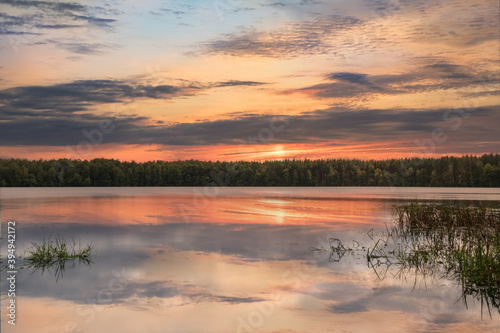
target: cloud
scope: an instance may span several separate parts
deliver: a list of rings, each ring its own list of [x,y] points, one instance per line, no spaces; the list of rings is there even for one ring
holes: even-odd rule
[[[5,30],[1,28],[0,29],[0,35],[31,35],[38,36],[43,34],[30,32],[22,31],[15,31]]]
[[[126,286],[121,293],[114,295],[114,297],[108,299],[114,303],[120,303],[132,297],[145,298],[157,297],[160,298],[170,298],[181,295],[182,291],[182,285],[177,284],[171,281],[167,280],[168,281],[149,281],[145,282],[133,281],[127,282]]]
[[[39,29],[61,29],[78,28],[82,27],[81,25],[67,24],[35,24],[35,27]]]
[[[185,223],[182,215],[175,215],[177,203],[189,203],[187,199],[172,203],[172,209],[162,221],[172,222],[158,225],[154,223],[146,228],[142,225],[116,224],[117,216],[101,215],[91,221],[103,224],[99,225],[88,223],[88,216],[71,215],[57,216],[57,220],[71,221],[71,223],[62,223],[57,226],[58,231],[94,244],[96,253],[106,253],[97,259],[90,269],[84,265],[67,270],[60,281],[70,293],[58,294],[58,297],[78,303],[96,303],[96,295],[99,299],[98,304],[121,303],[121,304],[132,302],[138,298],[156,298],[168,299],[179,296],[187,303],[212,302],[226,304],[244,304],[269,301],[266,294],[249,294],[246,290],[211,288],[204,283],[201,285],[189,279],[172,280],[169,276],[147,279],[138,278],[133,268],[145,262],[158,263],[176,268],[179,264],[171,260],[176,253],[182,257],[186,255],[190,259],[185,262],[192,263],[203,272],[203,267],[198,266],[193,259],[198,254],[215,254],[215,258],[199,258],[200,262],[208,262],[212,259],[225,264],[247,265],[249,262],[281,260],[307,260],[309,253],[301,246],[283,246],[283,239],[291,243],[314,244],[329,231],[328,227],[266,224],[259,225],[251,224],[232,225],[216,223],[197,223],[197,228]],[[26,280],[25,291],[32,297],[50,297],[54,287],[53,271],[47,271],[42,275],[36,271],[37,277]],[[53,232],[53,228],[27,228],[23,244],[28,246],[44,237],[48,238]],[[54,216],[43,215],[43,221],[54,221]],[[256,246],[256,239],[266,247],[267,251],[262,251],[262,246]],[[122,241],[129,236],[128,242]],[[156,220],[152,216],[149,221]],[[104,293],[101,298],[98,293]]]
[[[30,86],[18,87],[0,90],[0,115],[5,114],[6,110],[13,109],[31,111],[74,112],[83,111],[97,104],[125,102],[132,98],[140,98],[167,99],[175,97],[192,95],[201,88],[191,84],[186,84],[181,86],[165,85],[159,84],[154,86],[141,84],[130,80],[79,80],[68,83],[62,83],[49,86]],[[81,48],[74,51],[84,53],[93,52],[92,45],[71,44],[66,47]]]
[[[159,10],[165,13],[170,14],[179,15],[183,15],[187,13],[184,11],[178,10],[174,10],[166,8],[160,8]]]
[[[400,11],[401,9],[400,5],[402,5],[399,0],[369,0],[363,2],[364,5],[371,9],[373,15],[380,17],[390,15],[394,15],[394,12]]]
[[[58,48],[66,50],[72,53],[79,54],[93,55],[103,53],[107,50],[111,49],[116,48],[116,46],[107,44],[94,43],[76,42],[64,42],[53,40],[48,40],[46,41],[55,44]]]
[[[82,11],[86,10],[86,6],[81,5],[76,3],[58,2],[39,1],[9,0],[0,0],[0,4],[1,3],[9,5],[13,7],[24,8],[31,8],[33,7],[44,10],[49,10],[59,12],[65,12],[69,10],[74,11]]]
[[[116,20],[114,19],[101,18],[87,15],[80,15],[68,14],[69,17],[72,18],[77,21],[81,21],[86,22],[91,25],[98,27],[107,28],[111,28],[110,24],[116,22]]]
[[[356,300],[348,302],[342,302],[338,304],[330,305],[329,307],[329,311],[336,313],[346,314],[347,313],[355,313],[364,312],[368,311],[367,304],[368,299],[358,299],[360,300]]]
[[[454,313],[441,313],[433,316],[427,319],[426,320],[431,323],[441,325],[448,325],[461,322],[461,316]]]
[[[244,297],[224,296],[216,296],[213,298],[215,298],[217,302],[223,302],[232,304],[249,303],[260,302],[265,301],[267,300],[262,298],[256,297]]]
[[[336,73],[332,73],[327,75],[327,77],[331,80],[337,80],[344,81],[352,83],[365,84],[370,82],[366,80],[366,79],[368,75],[366,74],[353,73],[345,72],[340,72]]]
[[[498,35],[489,34],[489,35],[482,37],[477,37],[465,43],[465,45],[472,46],[472,45],[476,45],[489,41],[493,40],[498,41],[499,37]]]
[[[399,286],[392,286],[367,290],[359,287],[354,284],[347,287],[348,291],[344,291],[339,297],[329,299],[333,299],[342,300],[327,306],[328,311],[335,313],[356,313],[365,312],[374,309],[391,311],[395,308],[398,308],[403,311],[411,313],[415,311],[415,304],[408,299],[420,297],[417,295],[406,295],[402,296],[402,294],[406,294],[408,290]],[[328,294],[332,290],[327,290],[324,291]],[[348,292],[353,289],[354,293]]]
[[[259,6],[266,7],[270,7],[279,8],[286,7],[287,5],[283,3],[279,2],[273,2],[275,3],[266,4],[262,4]]]
[[[82,131],[97,127],[101,120],[111,121],[116,129],[106,137],[106,143],[181,145],[247,144],[251,138],[256,138],[261,129],[285,125],[285,130],[273,136],[273,143],[326,143],[338,140],[371,141],[376,140],[412,140],[425,135],[429,136],[435,128],[442,124],[447,124],[443,120],[444,114],[450,110],[441,109],[431,110],[404,109],[392,110],[374,109],[356,110],[326,109],[299,115],[277,118],[272,115],[240,116],[226,119],[167,125],[162,124],[150,125],[155,121],[145,117],[98,116],[90,114],[75,114],[76,109],[85,107],[85,103],[70,92],[60,91],[60,95],[67,96],[66,104],[54,106],[61,108],[59,114],[47,112],[27,112],[16,115],[17,109],[13,107],[0,113],[0,119],[7,120],[0,123],[0,139],[4,145],[59,145],[75,144],[82,139]],[[494,129],[493,125],[498,119],[497,106],[477,108],[471,112],[474,121],[467,120],[471,127],[468,131],[466,125],[461,128],[462,140],[485,139]],[[87,99],[97,99],[101,101],[113,101],[124,92],[113,86],[107,94],[95,96],[91,89]],[[53,104],[48,95],[46,100],[37,106],[44,110]],[[32,101],[16,100],[14,104],[23,106],[35,104],[36,99]],[[449,120],[459,116],[453,109]],[[36,94],[43,94],[43,90],[36,90]]]
[[[169,99],[196,95],[210,89],[219,87],[224,88],[265,85],[265,82],[232,80],[205,84],[182,80],[173,84],[159,84],[154,85],[143,83],[147,77],[138,77],[129,79],[117,80],[106,79],[98,80],[79,80],[67,83],[61,83],[48,86],[27,86],[17,87],[0,90],[0,120],[17,115],[22,115],[34,117],[44,117],[61,113],[71,113],[88,110],[99,104],[124,103],[136,98],[163,99]],[[98,52],[105,46],[98,44],[66,43],[59,43],[59,47],[71,49],[73,53],[90,54]]]
[[[241,86],[256,86],[268,84],[264,82],[250,81],[246,81],[232,80],[228,80],[230,81],[219,82],[215,84],[215,87],[222,87]]]
[[[281,57],[289,58],[318,53],[324,54],[332,49],[332,39],[338,34],[353,27],[362,23],[359,19],[353,17],[336,15],[325,16],[312,21],[293,22],[280,29],[268,32],[258,31],[254,29],[244,29],[239,33],[227,34],[203,44],[201,53],[208,54],[221,54],[241,57],[252,56],[276,58]]]
[[[120,281],[121,285],[116,285],[117,290],[113,292],[109,289],[103,290],[103,295],[99,300],[99,304],[122,304],[133,303],[138,299],[147,299],[156,298],[167,299],[175,297],[182,297],[188,302],[194,303],[207,302],[228,303],[233,304],[252,303],[266,301],[266,299],[258,297],[244,297],[234,296],[216,295],[205,291],[202,287],[170,280],[152,280],[125,279]],[[83,290],[79,290],[76,294],[72,293],[62,296],[63,299],[70,300],[79,303],[87,303],[88,299],[82,296]],[[43,296],[45,292],[41,291],[36,293],[35,295]],[[124,288],[119,288],[122,284]]]
[[[413,71],[399,74],[387,74],[371,75],[364,73],[342,72],[336,72],[327,74],[323,77],[332,82],[318,84],[298,89],[282,91],[283,94],[298,93],[305,93],[317,98],[349,98],[362,95],[379,94],[406,94],[429,91],[462,88],[479,84],[481,85],[500,82],[497,74],[493,73],[494,77],[487,83],[484,79],[484,73],[477,73],[465,66],[440,61],[415,68]]]
[[[282,92],[286,94],[296,92],[303,92],[319,98],[333,98],[331,97],[341,98],[352,97],[370,93],[381,92],[390,93],[390,90],[376,84],[374,78],[370,77],[366,74],[350,73],[333,73],[327,76],[327,77],[335,82],[318,84],[311,86],[295,90],[289,90]]]
[[[201,287],[190,284],[176,282],[171,280],[152,281],[142,280],[124,280],[120,282],[125,286],[112,294],[111,290],[104,290],[104,293],[99,300],[99,304],[122,304],[133,303],[137,299],[147,299],[156,298],[167,299],[175,297],[181,297],[192,303],[209,302],[228,303],[233,304],[252,303],[266,301],[266,299],[258,297],[245,297],[216,295],[204,291]],[[71,293],[61,298],[73,301],[77,303],[86,303],[89,301],[79,294],[76,296]]]
[[[0,13],[0,34],[35,34],[40,35],[45,30],[50,29],[52,30],[57,29],[59,30],[92,27],[111,29],[116,20],[111,18],[106,18],[98,17],[93,13],[98,12],[109,14],[114,12],[98,7],[94,7],[71,2],[28,1],[6,0],[0,0],[0,4],[6,5],[4,8],[12,7],[17,9],[15,15],[9,15],[5,13]]]
[[[172,254],[182,251],[191,258],[197,254],[216,253],[221,256],[221,243],[225,244],[223,256],[228,260],[244,259],[247,254],[253,258],[268,258],[272,260],[276,252],[264,253],[255,246],[255,241],[247,235],[251,233],[273,244],[285,233],[291,237],[287,239],[317,238],[319,233],[314,233],[315,228],[301,228],[302,233],[297,233],[297,227],[279,227],[275,225],[240,225],[234,228],[228,225],[216,224],[199,224],[199,228],[190,228],[184,223],[153,225],[145,229],[137,225],[90,225],[71,217],[72,223],[59,224],[58,229],[69,234],[82,236],[82,241],[92,240],[98,253],[107,253],[95,262],[90,270],[84,265],[73,270],[68,267],[63,278],[59,281],[74,292],[60,294],[59,298],[82,304],[131,304],[140,299],[147,301],[152,298],[168,299],[179,298],[185,303],[216,303],[231,304],[254,303],[268,300],[262,295],[249,296],[246,292],[237,290],[227,290],[223,292],[188,280],[172,280],[167,277],[158,279],[141,279],[130,273],[134,269],[128,269],[146,261],[156,262],[154,258],[171,258]],[[54,285],[51,269],[37,279],[32,279],[25,286],[32,297],[48,297]],[[40,235],[36,228],[32,228],[26,235],[26,245],[43,237],[48,237],[53,230],[48,230],[46,235]],[[150,244],[145,247],[131,251],[130,244]],[[182,216],[168,215],[169,220],[175,222],[182,221]],[[298,248],[292,257],[301,258],[306,255]],[[130,243],[117,241],[128,235],[133,235]],[[273,245],[280,253],[289,249]],[[221,242],[213,242],[214,238],[222,235]],[[177,265],[171,262],[162,262],[167,265]],[[153,220],[156,216],[147,216]],[[114,281],[111,287],[110,281]]]
[[[26,24],[26,22],[33,22],[37,17],[36,15],[14,16],[4,13],[0,12],[0,35],[40,35],[40,33],[26,31],[22,31],[18,28]]]

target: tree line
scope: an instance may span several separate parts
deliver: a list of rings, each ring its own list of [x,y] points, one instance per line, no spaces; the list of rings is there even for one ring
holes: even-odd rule
[[[159,160],[141,163],[133,162],[123,162],[114,159],[72,160],[68,159],[48,160],[0,159],[0,187],[45,187],[68,186],[295,186],[397,186],[468,187],[500,187],[500,154],[486,154],[481,156],[466,155],[461,157],[446,156],[438,158],[414,158],[379,160],[336,159],[304,160],[289,159],[260,162],[218,162],[192,160],[167,162]]]

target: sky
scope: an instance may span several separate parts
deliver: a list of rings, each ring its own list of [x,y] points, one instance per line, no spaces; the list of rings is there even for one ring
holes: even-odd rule
[[[151,0],[63,1],[0,0],[0,158],[67,158],[76,159],[111,158],[129,161],[168,160],[250,160],[341,158],[375,159],[493,153],[500,153],[500,89],[499,2],[483,0],[352,0],[348,1],[282,0],[185,0],[155,1]]]

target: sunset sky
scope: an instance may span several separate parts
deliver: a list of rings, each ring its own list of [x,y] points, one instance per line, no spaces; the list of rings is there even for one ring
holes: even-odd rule
[[[89,159],[100,157],[128,160],[259,160],[293,158],[346,158],[377,159],[412,156],[422,157],[500,152],[500,91],[499,4],[498,0],[351,0],[347,1],[283,0],[202,0],[140,1],[124,0],[67,2],[63,1],[0,0],[0,157]]]

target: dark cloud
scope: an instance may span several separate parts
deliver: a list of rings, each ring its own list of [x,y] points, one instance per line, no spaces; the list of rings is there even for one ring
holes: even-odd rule
[[[79,54],[93,55],[102,53],[106,50],[112,49],[113,47],[112,45],[96,43],[72,42],[64,42],[52,40],[48,40],[46,41],[55,44],[58,48],[66,50],[72,53]]]
[[[82,27],[81,25],[67,24],[36,24],[35,27],[41,29],[63,29],[74,28],[78,28]]]
[[[79,15],[69,14],[67,15],[77,21],[81,21],[89,23],[89,24],[94,26],[106,28],[110,28],[112,26],[109,24],[116,22],[116,20],[114,19],[101,18],[87,15]]]
[[[465,45],[472,46],[472,45],[476,45],[489,41],[494,40],[498,40],[500,36],[491,34],[483,37],[477,37],[465,43]]]
[[[44,114],[44,112],[16,115],[16,108],[6,110],[0,114],[5,121],[0,122],[0,139],[4,145],[52,145],[56,146],[76,144],[83,139],[82,131],[98,127],[101,120],[106,120],[114,124],[115,130],[106,136],[106,143],[182,145],[239,144],[248,143],[251,138],[256,138],[262,129],[285,125],[286,129],[274,135],[272,143],[314,143],[345,139],[357,141],[365,141],[394,139],[401,140],[405,138],[412,140],[417,137],[430,136],[433,130],[440,125],[447,124],[443,121],[445,112],[453,111],[447,118],[452,119],[459,115],[453,110],[413,110],[409,109],[391,110],[343,110],[334,109],[312,112],[307,114],[277,118],[271,115],[245,116],[213,121],[206,121],[168,125],[159,124],[149,125],[155,121],[144,117],[121,117],[117,116],[101,117],[89,114]],[[484,140],[491,141],[491,132],[497,119],[497,106],[477,108],[471,112],[474,122],[467,120],[473,128],[468,130],[462,125],[462,140]],[[114,101],[116,91],[112,90],[108,96],[97,98],[109,98]],[[66,108],[74,108],[73,104],[68,102]],[[74,97],[69,92],[68,101]],[[16,101],[22,105],[27,101]]]
[[[0,0],[0,3],[6,4],[11,6],[21,8],[32,8],[32,7],[44,10],[49,10],[59,12],[65,12],[69,10],[74,11],[82,11],[86,10],[86,6],[75,3],[59,2],[37,1],[10,0]]]
[[[2,22],[3,25],[21,25],[25,22],[24,21],[22,17],[20,17],[9,15],[5,13],[0,12],[0,19],[4,20]]]
[[[432,77],[433,74],[435,74],[437,78],[450,79],[469,79],[474,77],[466,72],[471,71],[466,67],[462,65],[458,65],[450,63],[442,62],[435,63],[426,65],[418,71],[423,72],[423,76],[426,78]]]
[[[255,86],[268,84],[264,82],[250,81],[246,81],[232,80],[228,80],[230,81],[219,82],[215,84],[215,87],[221,87],[240,86]]]
[[[37,115],[35,111],[49,111],[53,113],[64,112],[75,112],[87,110],[98,104],[126,102],[133,98],[168,99],[185,96],[192,96],[212,88],[221,87],[257,86],[267,84],[263,82],[232,80],[214,83],[202,84],[195,82],[183,81],[179,84],[175,85],[160,84],[154,85],[144,84],[140,82],[141,77],[136,80],[79,80],[68,83],[62,83],[49,86],[32,86],[18,87],[0,90],[0,117],[4,117],[9,114],[21,114],[33,116]],[[102,46],[98,44],[62,43],[60,47],[72,49],[73,53],[91,54],[99,51]],[[39,113],[38,116],[47,116],[47,113]]]
[[[279,2],[273,2],[275,3],[265,4],[261,4],[261,6],[266,7],[272,7],[279,8],[286,7],[287,5],[283,3]]]
[[[15,16],[9,15],[5,13],[0,12],[0,35],[40,35],[40,33],[35,32],[23,31],[27,29],[21,28],[28,22],[32,22],[37,19],[40,15],[33,15]]]
[[[408,291],[399,286],[393,286],[381,288],[376,288],[368,291],[354,285],[355,286],[346,286],[344,291],[337,297],[332,297],[335,295],[331,295],[331,300],[341,300],[343,301],[328,305],[328,311],[335,313],[344,313],[342,314],[365,312],[375,308],[382,311],[387,310],[389,311],[395,308],[408,311],[409,312],[416,311],[415,304],[409,301],[408,298],[417,298],[417,295],[405,295],[402,299],[400,296]],[[326,289],[324,293],[328,294],[333,291],[330,289]]]
[[[138,98],[142,97],[153,98],[161,98],[166,99],[182,95],[183,96],[191,95],[196,88],[194,85],[177,86],[167,85],[158,85],[154,86],[146,85],[142,85],[136,82],[121,80],[80,80],[69,83],[63,83],[50,86],[33,86],[19,87],[0,90],[0,115],[11,109],[15,109],[20,112],[25,111],[79,112],[97,104],[123,102],[131,98]],[[80,47],[84,48],[79,52],[86,52],[84,46],[78,44],[73,47]]]
[[[347,98],[370,93],[381,92],[389,93],[390,90],[376,84],[373,79],[366,74],[348,73],[334,73],[327,76],[329,79],[335,81],[331,83],[318,84],[293,91],[286,91],[283,93],[300,92],[305,92],[320,98],[330,98],[334,97],[341,98]]]
[[[15,34],[19,35],[24,34],[32,34],[41,35],[45,29],[70,29],[90,27],[106,28],[111,29],[115,19],[98,17],[94,14],[97,12],[106,13],[114,13],[110,10],[105,10],[100,7],[94,7],[71,2],[28,1],[6,0],[0,0],[0,4],[20,9],[21,12],[16,15],[9,15],[5,13],[0,13],[0,34]]]
[[[494,88],[490,90],[481,91],[467,92],[463,93],[463,96],[468,99],[472,98],[476,98],[486,96],[500,96],[500,90]]]
[[[298,89],[284,91],[285,94],[298,92],[307,93],[317,98],[347,98],[378,93],[379,94],[406,94],[420,92],[437,90],[462,88],[479,84],[482,85],[494,83],[499,83],[498,73],[485,82],[483,73],[476,73],[465,66],[441,62],[437,62],[418,67],[414,71],[400,74],[393,74],[371,75],[363,73],[336,72],[325,75],[325,78],[332,82],[318,84]],[[485,90],[489,87],[483,87]]]
[[[366,79],[368,75],[366,74],[353,73],[345,72],[340,72],[338,73],[332,73],[327,75],[327,77],[331,80],[337,80],[344,81],[352,83],[365,84],[370,82]]]
[[[110,303],[120,303],[124,301],[133,297],[144,298],[158,297],[159,298],[170,298],[181,295],[182,285],[177,284],[171,281],[155,281],[141,282],[133,281],[127,282],[126,287],[123,291],[111,298],[108,300],[113,302]]]
[[[368,300],[366,299],[358,299],[360,300],[356,300],[348,302],[342,302],[338,304],[330,305],[329,307],[329,311],[336,313],[346,314],[347,313],[355,313],[364,312],[368,311],[367,304],[366,304]]]
[[[132,115],[103,117],[91,113],[98,104],[127,103],[135,98],[150,99],[169,99],[196,95],[212,88],[219,87],[224,88],[261,85],[263,82],[231,80],[203,85],[197,82],[184,81],[176,85],[159,84],[155,85],[142,84],[134,80],[79,80],[74,82],[57,84],[50,86],[32,86],[18,87],[0,90],[0,127],[4,127],[7,131],[0,135],[12,135],[12,131],[6,129],[10,125],[21,130],[24,136],[23,142],[31,141],[35,144],[59,145],[66,144],[66,139],[77,143],[82,139],[81,135],[84,130],[98,126],[101,120],[110,120],[118,130],[113,135],[113,142],[127,141],[126,136],[146,143],[156,141],[164,142],[171,141],[180,145],[191,130],[197,130],[189,125],[166,126],[160,121],[153,125],[145,125],[146,121],[154,122],[146,117],[139,117]],[[193,139],[197,141],[210,142],[214,140],[210,137],[213,130],[217,131],[217,124],[210,126],[209,122],[200,122],[204,132]],[[11,144],[19,144],[13,141],[9,140]]]
[[[215,296],[216,301],[221,302],[229,303],[232,304],[249,303],[260,302],[265,301],[265,299],[257,297],[244,297],[224,296]]]
[[[21,119],[16,121],[3,122],[0,126],[6,130],[5,134],[0,134],[1,137],[14,134],[13,130],[8,130],[8,123],[19,131],[17,135],[26,137],[16,144],[16,140],[9,140],[11,144],[15,145],[30,141],[32,145],[43,144],[54,146],[65,145],[72,142],[76,145],[80,141],[85,139],[84,132],[99,127],[102,121],[111,121],[112,126],[120,129],[120,132],[124,134],[129,131],[137,132],[137,128],[140,127],[141,122],[148,118],[134,116],[112,117],[108,118],[102,117],[98,117],[86,114],[87,115],[73,115],[57,116],[49,115],[42,117],[21,117]]]
[[[5,30],[1,28],[0,29],[0,35],[32,35],[37,36],[42,35],[41,33],[37,33],[22,31],[15,31]]]
[[[442,313],[432,316],[426,320],[427,321],[434,324],[443,325],[448,325],[456,323],[460,323],[462,321],[461,316],[458,315],[454,313]]]
[[[262,32],[252,29],[245,29],[239,33],[231,34],[227,34],[217,39],[210,41],[202,45],[202,53],[209,54],[220,54],[243,57],[248,56],[275,57],[295,57],[303,55],[322,53],[326,53],[332,49],[332,40],[337,34],[361,23],[359,19],[352,17],[348,17],[337,15],[325,16],[312,21],[298,22],[290,23],[284,27],[275,31],[267,32]]]

